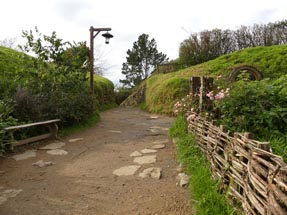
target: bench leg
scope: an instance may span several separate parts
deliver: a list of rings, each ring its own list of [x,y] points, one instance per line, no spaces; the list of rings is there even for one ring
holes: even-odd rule
[[[14,136],[14,131],[10,132],[9,133],[9,134],[11,138],[11,142],[9,144],[9,148],[12,152],[14,149],[14,145],[12,145],[16,142]]]
[[[46,126],[49,128],[49,131],[52,135],[53,136],[57,139],[58,139],[58,127],[56,123],[52,123],[54,124],[50,124]]]

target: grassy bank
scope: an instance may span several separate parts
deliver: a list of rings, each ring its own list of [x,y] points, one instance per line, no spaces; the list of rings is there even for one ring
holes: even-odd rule
[[[221,76],[221,80],[225,83],[227,83],[226,79],[233,70],[238,67],[244,65],[249,65],[255,67],[262,73],[264,78],[276,79],[286,73],[287,63],[287,45],[279,45],[281,46],[260,47],[250,48],[235,52],[231,54],[225,55],[213,60],[172,73],[152,75],[147,81],[146,98],[146,105],[148,110],[152,112],[168,114],[173,114],[173,106],[175,102],[189,91],[189,81],[192,76],[200,76],[205,75],[214,77]]]
[[[219,193],[219,182],[211,177],[210,168],[209,162],[207,160],[197,144],[195,139],[192,134],[187,133],[187,124],[185,119],[183,116],[179,116],[174,123],[170,130],[170,136],[174,138],[178,138],[177,145],[177,157],[180,163],[182,163],[186,169],[187,173],[191,176],[189,188],[190,188],[191,196],[196,215],[237,215],[241,214],[239,211],[231,207],[227,202],[227,200],[224,195]]]

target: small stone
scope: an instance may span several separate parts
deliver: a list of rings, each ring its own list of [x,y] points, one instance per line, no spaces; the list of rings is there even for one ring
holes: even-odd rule
[[[54,149],[56,150],[51,150],[47,151],[48,154],[53,155],[66,155],[69,153],[67,151],[60,149]]]
[[[54,142],[56,143],[52,143],[40,148],[42,150],[52,150],[61,148],[66,145],[65,143],[61,142]]]
[[[177,166],[176,171],[178,172],[182,172],[183,170],[183,164],[181,163]]]
[[[161,149],[165,148],[165,145],[163,144],[157,144],[150,147],[152,149]]]
[[[144,149],[140,151],[144,154],[155,153],[158,151],[154,149]]]
[[[186,175],[188,174],[183,173],[179,173],[177,177],[177,181],[176,185],[180,186],[181,187],[187,187],[189,183],[190,176]]]
[[[22,189],[17,190],[15,189],[8,189],[10,190],[6,190],[0,193],[0,205],[7,201],[10,198],[16,197],[19,193],[23,191]]]
[[[179,140],[179,138],[173,138],[172,141],[174,144],[178,144],[177,143]]]
[[[120,168],[113,171],[113,174],[119,176],[127,176],[134,175],[138,169],[142,166],[138,165],[131,165],[129,166],[125,166]]]
[[[151,142],[154,144],[165,144],[169,142],[169,140],[167,139],[163,140],[160,140]]]
[[[157,133],[159,131],[156,129],[149,129],[147,130],[153,133]]]
[[[123,133],[121,131],[115,130],[109,130],[109,132],[114,133]]]
[[[70,139],[69,141],[70,143],[82,141],[85,139],[83,138],[73,138],[75,139]]]
[[[148,118],[150,119],[158,119],[159,117],[160,116],[153,115]]]
[[[4,175],[5,173],[5,171],[0,171],[0,175]]]
[[[16,155],[15,154],[12,158],[17,161],[24,160],[32,157],[36,157],[36,151],[32,150],[28,150],[24,152],[24,153]]]
[[[149,177],[157,179],[160,179],[161,177],[162,169],[157,167],[151,167],[149,168],[148,168],[142,171],[139,175],[139,177],[140,177],[144,178]]]
[[[148,156],[136,157],[134,158],[133,162],[140,164],[148,164],[155,163],[156,161],[156,155],[146,155]]]
[[[131,153],[130,156],[131,157],[135,157],[142,156],[142,154],[140,152],[136,151],[135,151]]]
[[[41,168],[44,167],[54,165],[55,163],[51,161],[47,161],[45,162],[42,160],[41,160],[37,161],[37,162],[32,164],[33,166],[37,166]]]

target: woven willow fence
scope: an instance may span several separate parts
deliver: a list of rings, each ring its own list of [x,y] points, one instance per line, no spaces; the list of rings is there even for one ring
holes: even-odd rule
[[[241,202],[244,210],[246,214],[259,215],[287,215],[287,166],[282,157],[272,154],[268,142],[261,142],[251,139],[249,133],[236,133],[232,136],[227,132],[223,126],[218,127],[198,116],[189,120],[189,131],[194,133],[201,148],[206,154],[210,162],[213,176],[222,180],[223,184],[222,188],[227,192],[229,196]]]

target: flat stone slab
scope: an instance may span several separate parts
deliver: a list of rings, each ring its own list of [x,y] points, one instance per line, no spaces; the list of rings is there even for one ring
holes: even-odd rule
[[[158,119],[159,117],[160,116],[153,115],[148,117],[150,118],[148,119],[153,119],[151,120],[155,119]]]
[[[163,140],[160,140],[151,142],[154,144],[165,144],[169,142],[169,140],[167,139]]]
[[[56,143],[52,143],[40,148],[42,150],[52,150],[61,148],[66,145],[65,143],[61,142],[54,142]]]
[[[113,174],[119,176],[130,176],[135,174],[141,166],[139,165],[132,165],[128,166],[125,166],[120,168],[113,171]]]
[[[44,167],[54,165],[55,163],[51,161],[46,161],[46,162],[42,160],[41,160],[37,161],[37,162],[32,164],[33,166],[37,166],[41,168]]]
[[[154,149],[144,149],[140,151],[142,152],[140,153],[147,154],[151,153],[155,153],[158,151]]]
[[[140,152],[136,151],[135,151],[131,153],[130,156],[131,157],[135,157],[142,156],[142,154]]]
[[[83,138],[73,138],[75,139],[70,139],[68,140],[70,143],[82,141],[85,139]]]
[[[135,157],[133,161],[134,162],[138,164],[151,164],[156,162],[156,155],[147,155],[145,156],[139,157]]]
[[[166,127],[155,126],[153,126],[148,129],[156,129],[164,131],[168,131],[170,129]]]
[[[151,168],[144,169],[139,175],[139,177],[145,178],[149,177],[152,178],[159,179],[161,178],[162,170],[161,168],[155,167],[149,167]]]
[[[28,150],[24,152],[24,153],[16,155],[15,154],[12,158],[17,161],[24,160],[32,157],[36,157],[36,151],[32,150]]]
[[[148,148],[155,149],[161,149],[165,148],[165,145],[163,144],[158,144],[154,145]]]
[[[48,154],[53,155],[58,155],[63,156],[61,155],[66,155],[69,153],[67,151],[60,149],[53,149],[55,150],[51,150],[47,151]]]
[[[114,133],[122,133],[122,131],[114,130],[109,130],[109,132]]]
[[[10,190],[5,190],[2,192],[0,192],[0,205],[2,205],[4,203],[10,198],[16,197],[19,193],[23,191],[22,189],[8,189]]]

